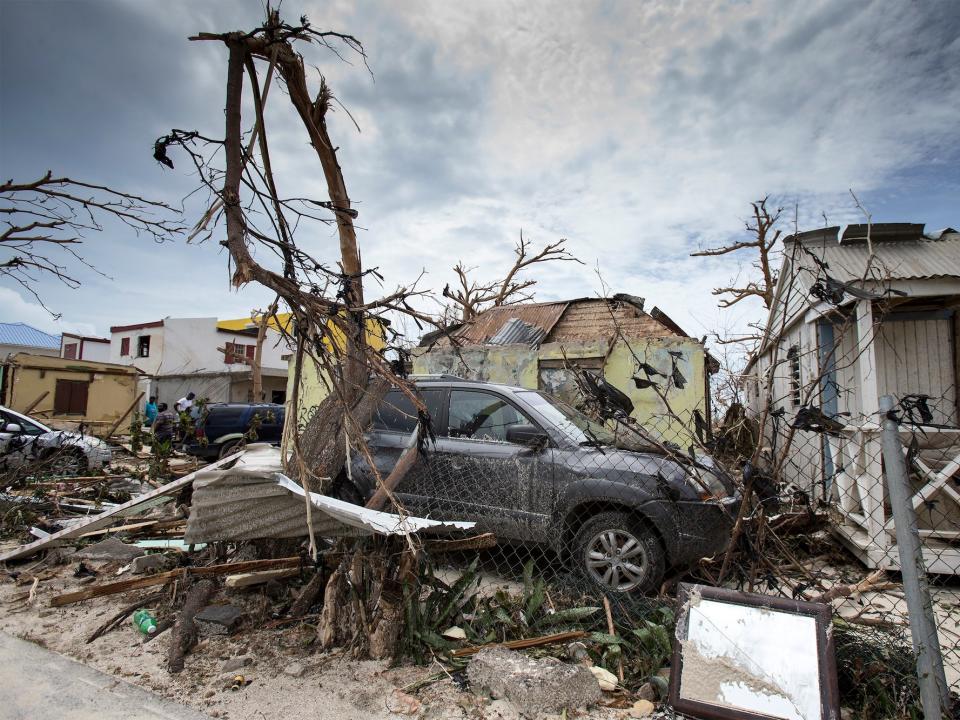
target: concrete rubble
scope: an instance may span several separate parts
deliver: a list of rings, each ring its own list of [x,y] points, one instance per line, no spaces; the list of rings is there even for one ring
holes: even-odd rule
[[[496,699],[508,700],[521,715],[536,719],[546,714],[590,706],[602,698],[600,686],[591,671],[582,665],[568,664],[551,657],[536,660],[522,653],[499,647],[491,647],[480,651],[471,659],[466,673],[475,692],[485,693]]]

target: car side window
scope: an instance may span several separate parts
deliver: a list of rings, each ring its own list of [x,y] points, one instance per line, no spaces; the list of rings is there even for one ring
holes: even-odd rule
[[[463,390],[452,390],[450,395],[449,414],[449,436],[456,438],[467,438],[498,441],[507,441],[507,430],[510,426],[533,424],[528,418],[503,398],[489,393]]]
[[[373,421],[373,427],[377,429],[407,433],[411,433],[416,425],[418,416],[412,400],[404,393],[397,390],[388,392],[377,411]],[[439,406],[442,392],[436,389],[421,390],[421,395],[431,417],[435,418],[439,416]]]
[[[37,436],[43,434],[44,431],[39,427],[28,421],[22,419],[15,416],[2,413],[0,416],[0,429],[4,428],[9,423],[18,424],[21,428],[21,435]]]

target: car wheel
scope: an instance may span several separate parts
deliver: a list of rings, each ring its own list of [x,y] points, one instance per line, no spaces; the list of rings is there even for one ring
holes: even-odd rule
[[[653,530],[627,513],[617,512],[604,512],[589,518],[576,533],[574,541],[574,567],[583,578],[606,592],[631,593],[646,593],[656,591],[661,583],[665,570],[664,553],[660,542]]]
[[[86,457],[80,452],[76,450],[56,450],[49,455],[45,465],[51,475],[60,476],[77,476],[82,474],[86,467]]]
[[[222,459],[240,450],[244,444],[243,440],[237,439],[239,440],[228,441],[222,445],[217,459]]]

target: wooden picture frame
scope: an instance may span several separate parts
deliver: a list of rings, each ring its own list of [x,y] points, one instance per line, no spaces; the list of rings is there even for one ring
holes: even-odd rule
[[[766,609],[773,612],[810,617],[815,621],[820,701],[820,716],[809,720],[830,720],[839,717],[839,697],[833,639],[831,607],[824,604],[746,593],[728,589],[700,585],[680,584],[678,593],[681,609],[674,638],[669,691],[669,702],[676,711],[705,720],[781,720],[783,716],[762,714],[729,705],[709,703],[683,696],[682,680],[684,647],[678,637],[686,637],[687,626],[681,624],[690,622],[688,610],[691,600],[701,599],[745,607]],[[777,638],[771,638],[771,643],[777,643]]]

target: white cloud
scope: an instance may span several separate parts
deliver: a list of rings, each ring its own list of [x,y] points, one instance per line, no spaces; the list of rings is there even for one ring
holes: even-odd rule
[[[23,322],[45,332],[56,334],[68,332],[92,336],[96,335],[96,329],[93,324],[82,322],[73,322],[57,319],[35,301],[28,300],[12,289],[0,287],[0,322]]]
[[[544,300],[597,293],[596,264],[613,290],[635,293],[664,309],[692,334],[763,317],[756,303],[721,316],[709,291],[738,274],[742,258],[690,259],[687,254],[701,245],[717,245],[740,233],[749,202],[769,193],[789,210],[798,202],[800,228],[821,224],[824,210],[833,224],[858,220],[846,189],[855,188],[879,220],[929,221],[903,212],[932,187],[957,182],[960,8],[950,3],[737,2],[733,3],[606,3],[488,2],[468,4],[426,0],[397,3],[302,3],[314,25],[354,33],[366,43],[377,82],[359,65],[347,66],[318,49],[304,49],[308,64],[317,63],[364,130],[358,135],[343,111],[329,119],[351,196],[359,201],[363,261],[383,271],[387,291],[428,269],[427,283],[438,291],[453,277],[450,267],[461,259],[489,279],[508,264],[520,229],[539,244],[565,237],[586,266],[552,265],[538,271],[538,293]],[[270,301],[257,288],[235,293],[227,287],[227,258],[215,246],[148,248],[117,233],[88,243],[95,265],[117,279],[113,284],[94,279],[72,295],[47,285],[68,317],[100,326],[172,315],[232,315]],[[216,43],[187,43],[186,36],[198,30],[228,30],[255,21],[260,2],[211,4],[117,5],[175,45],[158,47],[157,56],[190,58],[197,72],[153,78],[158,107],[172,124],[220,136],[226,56]],[[274,169],[281,187],[291,194],[325,196],[322,174],[278,83],[272,91],[268,116]],[[336,259],[337,240],[322,229],[300,241],[326,263]],[[183,188],[183,168],[172,174],[149,166],[149,188]],[[17,139],[45,167],[44,137]],[[149,54],[115,60],[130,65],[132,76],[150,66]],[[919,167],[935,170],[908,187],[899,177]],[[167,107],[167,89],[184,87],[177,106]],[[947,207],[934,224],[960,223]]]

